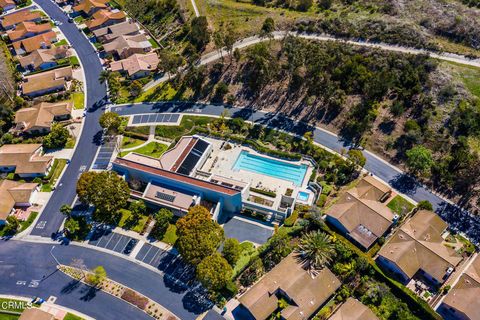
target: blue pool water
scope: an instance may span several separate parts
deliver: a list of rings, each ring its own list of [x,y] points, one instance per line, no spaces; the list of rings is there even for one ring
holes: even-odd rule
[[[307,201],[309,197],[309,193],[301,191],[300,191],[297,196],[297,199],[303,201]]]
[[[303,164],[299,165],[284,162],[252,154],[247,151],[242,151],[236,161],[233,167],[234,171],[244,170],[292,182],[297,186],[301,186],[307,170],[307,166]]]

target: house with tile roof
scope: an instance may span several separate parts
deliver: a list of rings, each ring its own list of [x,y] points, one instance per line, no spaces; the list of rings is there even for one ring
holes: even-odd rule
[[[98,29],[93,32],[97,40],[103,43],[107,43],[114,40],[120,36],[127,35],[136,35],[140,33],[140,29],[136,23],[132,21],[127,21],[116,24]]]
[[[104,44],[104,48],[105,52],[121,58],[121,59],[125,59],[129,57],[134,54],[142,54],[151,51],[152,45],[144,34],[137,34],[139,35],[124,36],[120,36],[114,40],[108,43]]]
[[[480,320],[480,257],[477,255],[445,297],[439,307],[436,311],[445,319],[450,320]]]
[[[3,12],[7,12],[7,11],[15,9],[16,5],[15,1],[13,0],[0,0],[0,8],[1,8]]]
[[[31,206],[34,202],[36,195],[38,191],[38,183],[28,183],[20,182],[9,180],[2,180],[0,183],[0,225],[5,223],[7,217],[13,212],[15,207],[27,207]]]
[[[84,23],[92,32],[98,29],[126,21],[126,15],[123,11],[115,10],[109,10],[101,9],[94,13],[91,20]]]
[[[406,283],[419,274],[423,279],[427,279],[433,284],[437,286],[443,283],[449,275],[462,260],[462,257],[452,248],[447,246],[442,236],[446,230],[448,226],[438,215],[433,212],[425,210],[420,210],[411,218],[404,223],[384,245],[378,253],[377,262],[381,267],[385,268],[396,275],[402,282]]]
[[[67,85],[67,81],[71,80],[73,74],[71,66],[68,66],[28,76],[24,77],[24,81],[22,84],[22,93],[27,96],[34,97],[43,95],[54,92],[65,90]]]
[[[22,22],[28,22],[26,21],[35,22],[40,22],[42,19],[40,12],[27,9],[17,11],[13,13],[0,17],[0,23],[3,29],[8,30],[12,29],[18,24]]]
[[[0,147],[0,172],[13,172],[23,178],[32,178],[47,175],[54,158],[50,156],[43,156],[42,153],[43,149],[41,144],[7,144]]]
[[[385,201],[390,198],[392,191],[390,187],[382,183],[373,177],[367,176],[358,183],[358,185],[342,194],[335,204],[330,207],[326,213],[326,220],[333,225],[356,244],[364,250],[368,250],[373,244],[389,230],[394,222],[399,218],[386,206]]]
[[[80,3],[73,7],[73,11],[81,14],[87,16],[91,16],[98,11],[102,9],[106,9],[108,8],[107,3],[110,1],[106,0],[84,0],[80,2]]]
[[[14,48],[17,55],[22,55],[33,52],[38,49],[47,49],[51,47],[53,43],[57,41],[57,34],[52,30],[45,33],[39,34],[38,35],[21,40],[13,42],[12,44]]]
[[[127,58],[117,61],[112,62],[110,65],[111,71],[115,72],[116,71],[128,75],[131,79],[136,79],[150,75],[152,71],[156,70],[159,62],[159,58],[155,52],[145,54],[134,54]]]
[[[32,107],[18,110],[15,115],[15,121],[16,125],[14,129],[17,132],[32,134],[42,134],[50,132],[53,122],[61,121],[69,119],[71,115],[73,103],[70,101],[61,101],[52,103],[44,102],[37,103]]]
[[[330,320],[379,320],[379,318],[374,314],[372,310],[354,298],[350,297],[327,319]]]
[[[292,253],[285,258],[252,287],[243,294],[239,299],[242,308],[248,312],[253,319],[260,320],[270,319],[272,313],[278,309],[280,299],[284,299],[290,304],[280,312],[281,318],[287,320],[308,319],[312,316],[332,297],[335,292],[342,284],[329,269],[325,268],[315,273],[305,269],[303,263]]]
[[[39,34],[45,33],[52,30],[52,27],[50,23],[44,23],[38,24],[34,22],[26,21],[28,22],[22,22],[17,25],[12,29],[7,31],[7,35],[12,42],[32,37]]]
[[[23,69],[32,71],[49,69],[58,65],[57,60],[66,58],[71,55],[67,46],[61,46],[59,47],[53,47],[49,49],[38,49],[34,51],[27,55],[18,57],[18,60]]]

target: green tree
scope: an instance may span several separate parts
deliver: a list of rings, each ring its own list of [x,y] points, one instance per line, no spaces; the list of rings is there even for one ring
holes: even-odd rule
[[[71,206],[67,204],[63,204],[60,208],[60,212],[67,218],[70,218],[71,216],[72,208]]]
[[[176,74],[178,70],[183,63],[183,58],[177,53],[175,53],[169,50],[162,50],[159,55],[160,62],[159,63],[158,68],[162,71],[168,74],[169,80],[172,74]]]
[[[142,93],[143,87],[140,81],[136,80],[135,80],[130,84],[129,91],[130,95],[133,97],[137,97]]]
[[[223,229],[213,220],[212,220],[209,212],[206,208],[197,205],[197,206],[191,208],[187,214],[176,222],[178,239],[175,245],[180,254],[186,262],[197,266],[204,258],[214,253],[222,242],[224,237]]]
[[[191,21],[189,38],[191,43],[199,50],[203,50],[204,47],[209,43],[210,39],[210,32],[208,28],[208,22],[206,16],[202,16],[198,17],[194,17]]]
[[[144,201],[142,200],[135,200],[137,201],[132,201],[129,206],[129,210],[131,211],[133,218],[134,216],[137,220],[138,219],[143,215],[145,215],[147,209]]]
[[[231,266],[235,266],[236,263],[240,257],[242,249],[238,240],[234,238],[228,238],[224,243],[223,249],[222,252],[223,257],[226,259]]]
[[[13,235],[16,233],[20,226],[20,222],[19,221],[15,216],[11,215],[6,218],[6,225],[4,228],[4,234],[7,235]]]
[[[354,165],[358,167],[363,168],[366,162],[366,159],[361,150],[353,149],[351,149],[347,152],[348,158]]]
[[[312,232],[305,234],[301,239],[296,251],[305,264],[312,270],[320,270],[324,268],[327,264],[331,262],[335,254],[335,246],[331,239],[329,235],[323,232],[317,231],[312,231]]]
[[[92,205],[96,207],[95,217],[102,222],[111,222],[114,214],[120,209],[126,206],[130,195],[130,191],[127,183],[117,173],[110,171],[105,171],[101,172],[86,172],[81,175],[77,183],[77,192],[79,199],[82,203]]]
[[[122,122],[121,118],[117,113],[108,111],[102,114],[99,119],[99,123],[102,128],[106,129],[107,133],[112,134],[113,134],[117,133],[120,127]]]
[[[217,291],[225,287],[225,286],[232,276],[233,271],[226,259],[222,257],[219,253],[215,253],[204,258],[197,267],[196,274],[197,278],[204,287],[209,290],[213,291]]]
[[[169,210],[165,208],[162,208],[156,213],[155,218],[156,222],[153,230],[152,231],[151,235],[157,239],[162,239],[170,224],[173,218],[173,213]]]
[[[235,50],[233,52],[234,59],[238,62],[241,60],[242,55],[239,49],[237,48],[235,48]]]
[[[110,79],[112,72],[109,70],[102,70],[100,73],[99,78],[99,82],[102,84],[106,82]]]
[[[319,7],[325,10],[331,9],[330,8],[332,4],[333,0],[320,0],[319,3]]]
[[[433,211],[433,207],[431,203],[427,200],[423,200],[418,202],[417,207],[420,210],[424,210]]]
[[[299,0],[297,6],[297,10],[303,11],[307,11],[311,8],[313,4],[313,0]]]
[[[431,168],[434,163],[432,156],[431,150],[423,146],[419,145],[414,147],[406,152],[407,160],[407,166],[414,174],[418,174],[425,175],[429,173]]]
[[[65,222],[64,226],[64,230],[69,234],[73,234],[80,230],[80,224],[77,220],[70,217]]]
[[[273,36],[273,34],[272,34],[275,30],[275,23],[272,17],[267,17],[264,21],[262,25],[261,31],[260,33],[262,37],[267,37],[272,38]]]
[[[52,129],[48,135],[44,137],[43,142],[43,147],[46,149],[57,149],[65,147],[66,144],[70,135],[67,129],[60,124],[57,123],[52,125]]]
[[[254,45],[247,50],[247,78],[248,84],[250,88],[254,94],[258,94],[262,88],[270,82],[273,78],[276,73],[277,69],[277,64],[274,58],[271,54],[271,50],[267,44],[262,42]]]
[[[94,286],[98,286],[100,284],[107,278],[107,274],[106,271],[103,266],[97,266],[92,272],[92,273],[87,276],[87,281],[90,285]]]

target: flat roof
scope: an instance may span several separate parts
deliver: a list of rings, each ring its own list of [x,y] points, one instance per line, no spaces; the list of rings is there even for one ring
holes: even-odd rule
[[[186,211],[193,205],[197,196],[196,194],[180,188],[159,183],[155,182],[151,182],[147,187],[143,195],[144,198],[148,199],[160,204],[180,209]]]

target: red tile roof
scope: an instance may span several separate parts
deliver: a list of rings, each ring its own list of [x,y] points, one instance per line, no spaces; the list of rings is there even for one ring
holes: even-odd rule
[[[198,179],[188,176],[154,167],[135,162],[120,158],[116,158],[113,163],[122,166],[141,171],[153,174],[164,177],[169,179],[178,181],[193,185],[199,187],[208,189],[229,195],[234,195],[240,193],[239,191],[234,189],[223,186],[207,181]]]

